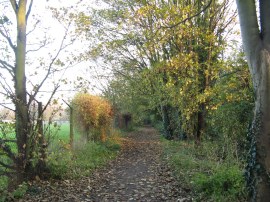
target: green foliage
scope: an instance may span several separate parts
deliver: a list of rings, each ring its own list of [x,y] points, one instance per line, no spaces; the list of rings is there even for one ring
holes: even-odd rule
[[[15,199],[19,199],[19,198],[23,197],[26,192],[28,188],[28,185],[25,183],[24,183],[20,185],[19,186],[12,194]]]
[[[200,15],[190,19],[186,17],[198,13],[206,5],[205,1],[192,2],[166,1],[126,1],[114,0],[108,3],[108,8],[95,13],[94,19],[102,24],[102,39],[97,48],[103,47],[103,51],[99,52],[102,59],[112,65],[115,76],[108,88],[106,95],[118,110],[131,112],[135,120],[142,121],[143,117],[158,113],[162,116],[163,128],[165,136],[169,139],[180,136],[187,135],[192,138],[198,128],[198,113],[207,114],[213,106],[211,102],[215,94],[215,85],[221,74],[226,71],[227,61],[222,60],[221,56],[227,44],[223,37],[224,28],[231,25],[226,20],[233,16],[228,16],[229,1],[223,1],[222,3],[214,2]],[[172,112],[164,112],[163,108],[169,106]],[[107,30],[106,22],[112,22]],[[204,127],[201,132],[206,132]],[[126,11],[123,15],[122,11]]]
[[[219,146],[216,141],[212,142],[208,141],[204,141],[200,147],[196,147],[192,142],[170,142],[164,140],[163,143],[165,147],[165,151],[164,156],[168,161],[174,171],[175,176],[179,181],[183,187],[191,189],[195,197],[199,201],[234,201],[232,200],[241,201],[246,201],[246,194],[243,171],[243,166],[239,160],[231,155],[224,156],[222,155],[223,151]]]
[[[1,186],[0,189],[0,202],[13,201],[17,199],[18,199],[22,198],[27,191],[28,189],[28,184],[24,182],[17,187],[17,189],[10,193],[6,190],[7,182],[6,180],[5,185],[5,189],[3,190],[1,190]],[[0,186],[2,185],[1,180],[0,182]]]
[[[252,112],[254,105],[254,98],[250,75],[249,74],[248,66],[246,62],[243,57],[243,55],[240,51],[240,53],[235,53],[235,58],[231,58],[226,66],[226,70],[220,78],[216,83],[214,90],[214,95],[209,105],[209,111],[208,122],[210,126],[208,131],[211,135],[220,136],[220,134],[225,137],[229,137],[235,140],[243,141],[249,124],[252,118]]]
[[[15,124],[13,123],[8,123],[2,122],[0,119],[0,139],[5,140],[3,141],[7,141],[7,145],[10,147],[12,151],[16,153],[17,151],[17,146],[15,140],[16,142],[15,131]]]
[[[0,179],[0,194],[1,196],[3,192],[7,189],[8,181],[8,177],[4,176],[1,176]]]
[[[93,169],[103,165],[107,162],[106,161],[114,157],[115,155],[115,151],[119,151],[118,150],[119,147],[117,145],[113,145],[107,144],[108,147],[105,146],[107,145],[97,144],[92,142],[87,144],[86,147],[76,152],[74,158],[74,165],[73,163],[74,168],[72,176],[77,176],[86,175],[90,173]]]
[[[67,173],[71,167],[72,160],[72,156],[71,152],[67,149],[61,151],[53,152],[52,153],[48,155],[47,161],[47,165],[50,171],[52,177],[57,179],[61,179]]]
[[[73,151],[73,153],[68,149],[64,149],[60,152],[56,152],[51,154],[48,158],[48,165],[52,173],[53,177],[62,179],[63,178],[74,178],[90,174],[93,169],[101,166],[105,164],[109,160],[115,157],[120,148],[119,144],[118,144],[111,140],[107,140],[104,144],[93,142],[89,142],[84,146]]]
[[[213,174],[208,175],[206,174],[200,173],[196,174],[193,178],[193,182],[196,189],[204,194],[208,197],[212,198],[215,201],[229,201],[236,200],[243,196],[244,192],[244,181],[243,174],[239,167],[234,166],[230,167],[222,166],[216,169]]]

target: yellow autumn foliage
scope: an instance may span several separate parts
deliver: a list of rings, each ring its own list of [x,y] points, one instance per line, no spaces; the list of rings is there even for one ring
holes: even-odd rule
[[[110,127],[112,120],[113,113],[112,110],[111,104],[106,100],[98,96],[96,96],[86,93],[78,93],[73,99],[72,103],[75,110],[75,115],[76,125],[80,127],[85,132],[89,135],[90,131],[98,131],[99,135],[98,139],[104,141],[106,138],[106,130]]]

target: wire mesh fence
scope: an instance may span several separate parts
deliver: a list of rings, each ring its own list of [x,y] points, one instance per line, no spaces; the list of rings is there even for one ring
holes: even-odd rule
[[[5,120],[1,120],[0,123],[0,141],[3,145],[3,143],[11,148],[11,150],[15,152],[17,149],[16,142],[15,127],[15,123],[12,121]]]

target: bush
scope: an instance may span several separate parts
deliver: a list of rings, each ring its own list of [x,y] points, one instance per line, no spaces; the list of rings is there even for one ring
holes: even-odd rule
[[[106,137],[106,131],[110,126],[112,122],[112,108],[109,102],[102,98],[98,96],[94,96],[87,93],[79,93],[74,98],[73,97],[72,104],[75,110],[75,120],[77,128],[79,129],[86,134],[87,139],[89,142],[90,138],[90,133],[92,133],[92,137],[91,138],[94,140],[100,140],[105,141]]]
[[[23,197],[27,191],[28,189],[28,184],[24,182],[25,183],[20,184],[14,191],[10,193],[6,190],[0,190],[0,202],[11,201],[16,201],[14,200],[19,199]]]
[[[68,170],[73,168],[71,167],[72,163],[72,155],[71,153],[68,149],[66,150],[56,152],[52,152],[48,157],[48,167],[50,171],[51,176],[56,179],[61,179],[70,171]]]
[[[15,199],[18,199],[23,197],[26,192],[28,188],[28,185],[25,183],[24,183],[20,185],[19,186],[12,194]]]

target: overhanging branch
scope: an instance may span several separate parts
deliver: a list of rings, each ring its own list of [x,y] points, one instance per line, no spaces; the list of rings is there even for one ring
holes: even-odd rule
[[[38,93],[40,89],[43,85],[49,76],[52,72],[53,65],[55,61],[56,61],[59,56],[61,52],[62,51],[67,47],[73,43],[73,42],[70,43],[65,45],[64,43],[68,34],[69,28],[69,27],[71,24],[70,22],[68,26],[66,29],[65,33],[63,37],[59,48],[55,55],[51,60],[50,64],[49,64],[47,72],[41,82],[36,88],[34,93],[32,95],[31,94],[28,102],[28,106],[30,106],[30,105],[35,98]]]
[[[17,13],[18,7],[18,3],[17,5],[16,0],[10,0],[10,2],[15,13]]]
[[[9,158],[13,160],[13,162],[17,162],[15,161],[17,160],[15,155],[12,151],[9,145],[8,146],[2,138],[0,138],[0,148],[6,153]]]
[[[9,45],[15,53],[16,47],[13,43],[11,39],[8,35],[6,29],[5,32],[7,33],[4,33],[0,28],[0,34],[6,39],[9,44]]]
[[[31,0],[28,10],[26,16],[26,22],[28,19],[29,15],[30,15],[33,3],[33,0]]]

